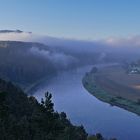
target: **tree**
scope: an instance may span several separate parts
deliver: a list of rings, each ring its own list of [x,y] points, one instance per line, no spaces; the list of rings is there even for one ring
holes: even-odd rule
[[[6,97],[7,93],[5,92],[0,92],[0,120],[2,120],[2,119],[7,117],[8,113],[7,115],[8,111],[7,112],[8,108],[8,107],[5,102]]]
[[[45,102],[43,98],[41,102],[42,106],[44,106],[45,110],[49,113],[53,113],[54,111],[53,107],[54,105],[52,102],[51,97],[52,99],[52,94],[48,92],[46,92],[45,95]]]
[[[60,118],[63,120],[65,120],[67,117],[65,112],[61,112],[60,114]]]
[[[0,140],[87,140],[87,134],[83,126],[76,126],[71,123],[70,120],[67,119],[67,115],[63,112],[61,114],[57,112],[55,112],[53,108],[54,104],[52,102],[52,95],[48,92],[45,93],[45,97],[44,101],[42,98],[41,104],[33,97],[29,97],[20,90],[13,85],[1,80],[0,81],[0,91],[4,91],[0,93]],[[98,137],[100,138],[99,134]],[[100,139],[95,139],[98,140]]]
[[[98,140],[103,140],[103,138],[101,134],[99,133],[97,133],[96,136]]]

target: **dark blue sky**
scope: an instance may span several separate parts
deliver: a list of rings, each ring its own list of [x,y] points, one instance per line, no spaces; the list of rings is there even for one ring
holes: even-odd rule
[[[112,37],[125,37],[137,35],[140,35],[140,0],[0,0],[0,29],[20,29],[26,31],[31,31],[35,33],[44,34],[59,37],[73,38],[84,39],[98,39]]]

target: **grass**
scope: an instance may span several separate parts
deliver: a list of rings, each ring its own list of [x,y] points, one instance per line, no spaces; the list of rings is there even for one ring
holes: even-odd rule
[[[134,113],[138,115],[140,115],[140,104],[137,102],[133,100],[130,100],[119,95],[119,96],[111,94],[106,91],[101,88],[103,87],[100,87],[100,85],[96,83],[96,79],[93,73],[89,72],[91,73],[87,73],[82,80],[82,82],[84,86],[88,91],[90,93],[100,100],[104,102],[108,103],[113,106],[117,106],[124,109]]]

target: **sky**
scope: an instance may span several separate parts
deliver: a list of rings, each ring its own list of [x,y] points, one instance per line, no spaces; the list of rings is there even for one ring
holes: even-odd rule
[[[90,40],[98,39],[111,38],[109,37],[126,38],[132,36],[140,35],[140,0],[0,0],[0,29],[19,29],[25,31],[30,31],[37,34],[47,35],[55,37],[62,37],[66,38]]]

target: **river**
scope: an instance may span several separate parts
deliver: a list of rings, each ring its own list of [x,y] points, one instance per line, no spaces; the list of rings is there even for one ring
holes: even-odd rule
[[[83,125],[89,134],[93,134],[99,132],[103,134],[104,136],[108,138],[113,137],[117,138],[119,140],[140,140],[140,117],[135,114],[122,109],[117,107],[113,107],[106,103],[101,102],[85,90],[83,86],[82,85],[82,78],[86,72],[90,70],[92,66],[85,66],[78,69],[65,72],[59,74],[48,83],[48,80],[34,89],[37,89],[33,91],[35,97],[40,101],[43,96],[44,98],[44,93],[47,91],[51,92],[53,96],[53,101],[55,104],[55,111],[56,109],[59,113],[60,112],[64,111],[72,122],[73,123],[77,125]],[[101,67],[100,64],[99,67]]]

